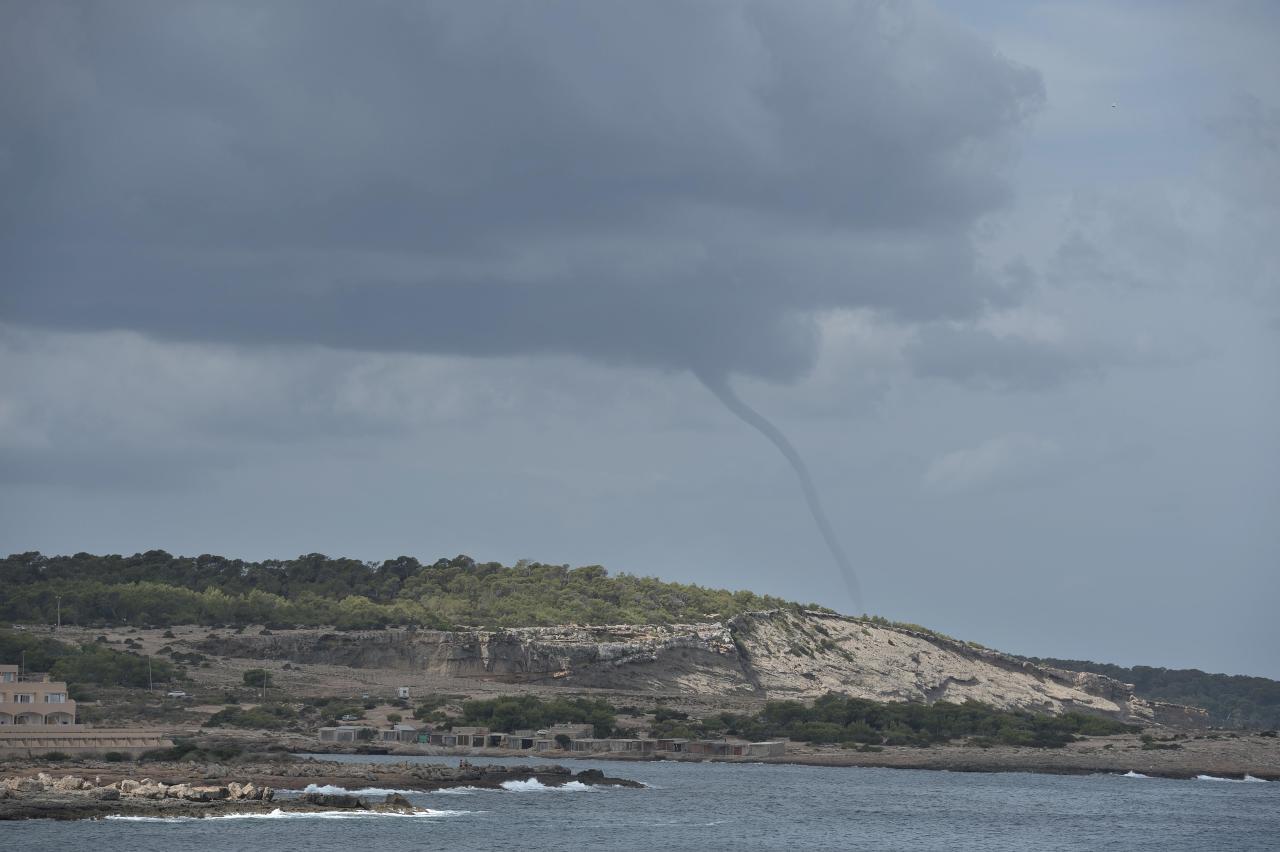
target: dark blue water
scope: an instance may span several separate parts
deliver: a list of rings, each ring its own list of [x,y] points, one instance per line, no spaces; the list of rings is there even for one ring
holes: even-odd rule
[[[0,827],[6,847],[30,850],[138,850],[142,852],[192,852],[196,850],[456,850],[779,850],[1099,850],[1280,850],[1280,783],[1163,780],[1109,776],[1049,776],[1026,774],[972,774],[902,770],[760,765],[648,763],[636,764],[577,761],[574,769],[593,767],[648,783],[650,788],[436,792],[409,796],[416,804],[439,811],[432,816],[296,816],[155,821],[25,822]]]

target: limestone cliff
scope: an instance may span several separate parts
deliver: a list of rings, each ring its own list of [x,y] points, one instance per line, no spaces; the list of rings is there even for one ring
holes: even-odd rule
[[[1100,675],[1057,670],[939,636],[852,618],[816,612],[769,611],[738,616],[724,623],[681,625],[566,626],[499,630],[353,632],[290,631],[269,636],[234,636],[206,642],[203,650],[230,656],[396,669],[455,677],[687,695],[731,695],[805,699],[832,692],[882,701],[980,701],[997,707],[1055,713],[1078,710],[1144,724],[1205,725],[1208,716],[1195,708],[1158,704],[1134,697],[1131,686]]]

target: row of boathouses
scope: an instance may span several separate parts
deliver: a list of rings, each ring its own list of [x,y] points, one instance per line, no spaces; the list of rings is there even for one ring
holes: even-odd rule
[[[447,730],[397,724],[380,730],[354,725],[345,725],[321,728],[318,735],[322,741],[347,742],[371,739],[384,743],[398,743],[457,748],[544,752],[556,750],[582,754],[618,753],[639,756],[666,754],[686,754],[713,757],[764,757],[786,755],[786,740],[755,742],[730,737],[704,740],[642,736],[631,738],[596,738],[591,724],[558,724],[544,729],[496,732],[484,727],[457,727]]]

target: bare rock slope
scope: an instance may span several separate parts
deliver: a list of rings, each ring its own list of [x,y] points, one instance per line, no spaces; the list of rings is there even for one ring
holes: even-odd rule
[[[456,677],[662,693],[807,699],[832,691],[880,701],[980,701],[997,707],[1055,713],[1077,710],[1143,724],[1204,725],[1208,716],[1198,709],[1147,701],[1134,696],[1131,686],[1104,676],[1053,669],[933,634],[828,613],[777,611],[744,614],[728,621],[688,625],[567,626],[498,630],[353,632],[289,631],[267,636],[236,636],[207,641],[203,650],[230,656],[395,669]]]

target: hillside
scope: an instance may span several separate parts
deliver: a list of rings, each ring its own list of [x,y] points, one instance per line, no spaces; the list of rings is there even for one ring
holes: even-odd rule
[[[1206,673],[1196,669],[1172,669],[1142,666],[1127,667],[1086,661],[1045,658],[1029,658],[1032,662],[1070,671],[1091,672],[1133,684],[1135,693],[1146,698],[1196,706],[1207,709],[1212,724],[1224,727],[1267,729],[1280,728],[1280,682],[1260,677]]]
[[[200,652],[226,658],[398,672],[402,680],[424,682],[434,691],[467,690],[471,684],[515,684],[560,690],[609,690],[660,697],[735,698],[747,704],[780,699],[812,700],[831,692],[879,702],[979,702],[995,708],[1053,714],[1078,711],[1136,724],[1203,725],[1202,711],[1137,698],[1127,685],[1099,675],[1060,671],[930,634],[822,612],[775,610],[740,615],[726,621],[684,625],[569,626],[496,630],[336,632],[310,630],[222,635],[196,643]]]
[[[607,572],[598,566],[576,568],[523,561],[513,566],[477,562],[465,555],[424,564],[409,556],[374,564],[313,554],[294,559],[253,562],[209,555],[182,558],[159,550],[128,556],[14,554],[0,561],[0,621],[49,624],[57,618],[59,598],[63,626],[80,628],[194,625],[225,629],[264,624],[272,636],[234,635],[204,640],[188,649],[232,658],[289,660],[347,667],[429,672],[434,676],[661,693],[808,699],[830,692],[883,701],[980,701],[998,707],[1059,712],[1081,709],[1131,721],[1203,723],[1207,717],[1171,706],[1184,703],[1209,709],[1214,724],[1276,728],[1279,685],[1274,681],[1139,667],[1131,669],[1075,661],[1022,659],[993,652],[909,625],[874,617],[846,618],[825,610],[746,591],[730,591]]]

